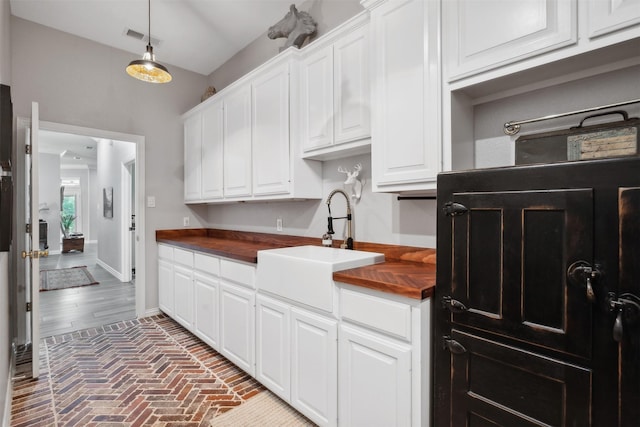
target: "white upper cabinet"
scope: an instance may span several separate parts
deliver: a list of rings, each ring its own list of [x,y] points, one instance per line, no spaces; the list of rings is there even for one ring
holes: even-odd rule
[[[640,0],[531,0],[523,1],[501,0],[480,1],[462,0],[442,1],[443,15],[443,59],[445,82],[455,82],[481,74],[487,74],[485,78],[477,78],[466,84],[456,84],[460,87],[534,68],[603,48],[608,48],[626,41],[640,37]],[[576,71],[591,66],[590,62],[576,61]],[[597,63],[597,58],[590,61]]]
[[[289,63],[284,63],[264,72],[252,82],[252,129],[253,133],[252,144],[253,168],[253,195],[259,195],[289,193],[290,169],[290,158],[289,149],[290,145],[289,106]]]
[[[372,56],[372,164],[373,190],[388,192],[423,191],[435,188],[436,177],[441,168],[440,78],[439,69],[439,2],[416,0],[388,0],[386,1],[368,2],[364,5],[371,8],[371,14]]]
[[[201,193],[202,199],[209,200],[223,198],[223,113],[222,102],[216,101],[202,111],[202,146],[201,169],[202,182]]]
[[[601,0],[597,1],[588,1],[588,36],[592,38],[611,33],[615,31],[638,25],[640,24],[640,0]]]
[[[446,59],[447,75],[450,80],[466,76],[472,73],[496,67],[577,42],[576,0],[531,0],[515,2],[511,0],[471,1],[467,0],[452,0],[443,2],[443,49]]]
[[[321,40],[317,40],[302,51],[303,58],[300,63],[300,136],[304,158],[325,160],[369,151],[370,139],[370,97],[368,19],[368,14],[360,14],[329,33]]]
[[[226,95],[223,99],[224,107],[223,122],[224,142],[223,147],[224,153],[223,157],[224,161],[224,197],[246,197],[251,195],[252,150],[251,117],[251,85],[241,85]]]
[[[197,113],[184,121],[184,201],[187,202],[201,199],[202,179],[201,173],[202,137],[202,113]]]

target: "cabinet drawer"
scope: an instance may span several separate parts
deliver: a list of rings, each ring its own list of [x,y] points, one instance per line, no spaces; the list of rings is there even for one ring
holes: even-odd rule
[[[223,259],[220,259],[220,275],[224,278],[251,288],[255,288],[255,266]]]
[[[174,248],[173,257],[175,263],[179,263],[189,267],[193,267],[193,252],[188,251],[176,248]]]
[[[364,293],[352,291],[347,289],[340,289],[340,311],[342,319],[358,323],[411,342],[411,309],[410,305]]]
[[[164,259],[172,261],[173,259],[173,248],[169,246],[163,245],[158,245],[158,257]]]
[[[194,256],[194,263],[195,269],[203,272],[210,275],[219,276],[220,274],[220,262],[219,258],[211,256],[195,253]]]

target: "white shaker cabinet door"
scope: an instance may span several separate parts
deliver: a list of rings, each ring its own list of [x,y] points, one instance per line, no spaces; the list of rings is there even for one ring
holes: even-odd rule
[[[174,307],[174,282],[173,266],[171,262],[163,259],[158,259],[158,267],[159,307],[161,311],[170,316],[173,317]]]
[[[253,140],[252,144],[253,166],[253,195],[285,194],[289,192],[290,179],[289,114],[289,67],[287,63],[265,73],[252,82],[252,124]]]
[[[443,54],[445,59],[446,77],[449,81],[520,60],[577,42],[577,0],[531,0],[523,1],[501,0],[475,1],[463,0],[450,0],[442,3],[443,11]]]
[[[291,403],[296,409],[320,426],[333,426],[337,424],[337,321],[292,307],[291,312],[292,324]]]
[[[184,198],[185,202],[192,201],[199,201],[201,198],[202,180],[201,171],[202,143],[202,113],[197,113],[185,120],[183,127],[184,127]]]
[[[253,290],[246,289],[239,286],[221,282],[220,287],[220,308],[221,312],[220,329],[220,352],[237,366],[254,376],[255,372],[255,295]]]
[[[238,88],[224,97],[224,118],[223,122],[224,140],[224,197],[245,197],[251,195],[252,144],[251,119],[251,88],[249,84]]]
[[[291,348],[290,343],[290,306],[284,303],[258,294],[256,302],[256,379],[284,400],[288,401],[290,397],[290,374],[291,370],[290,359]]]
[[[411,426],[411,347],[380,335],[361,331],[341,324],[339,336],[339,378],[340,420],[342,425],[351,426]]]
[[[205,200],[217,199],[223,197],[223,109],[221,101],[217,101],[212,104],[202,111],[202,153],[200,161],[201,165],[201,197]]]
[[[194,290],[193,279],[193,273],[192,269],[178,265],[174,265],[173,270],[175,303],[174,310],[174,314],[173,318],[184,327],[191,331],[193,330],[194,314],[194,299],[193,294]]]
[[[199,273],[194,273],[195,311],[195,334],[214,349],[219,350],[219,317],[220,312],[219,307],[219,279],[215,277]]]
[[[333,145],[333,47],[329,45],[302,60],[300,67],[300,119],[301,123],[300,127],[302,146],[305,152]]]
[[[589,37],[593,38],[635,25],[640,25],[640,0],[600,0],[596,1],[587,1],[588,13],[588,23]]]

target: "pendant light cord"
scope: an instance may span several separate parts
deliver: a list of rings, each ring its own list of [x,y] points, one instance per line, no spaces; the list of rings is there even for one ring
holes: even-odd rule
[[[152,0],[148,0],[148,46],[151,46],[151,21],[150,2]]]

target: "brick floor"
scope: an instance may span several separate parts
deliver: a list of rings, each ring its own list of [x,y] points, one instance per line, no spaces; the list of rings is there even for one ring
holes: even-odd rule
[[[239,405],[262,391],[263,387],[252,378],[168,317],[160,315],[48,338],[43,343],[40,354],[41,376],[37,381],[29,378],[14,381],[11,420],[11,427],[59,426],[98,426],[102,427],[149,426],[208,426],[210,419]],[[20,364],[18,370],[30,372],[30,364]]]

